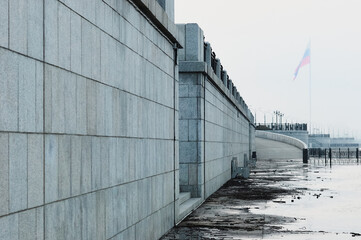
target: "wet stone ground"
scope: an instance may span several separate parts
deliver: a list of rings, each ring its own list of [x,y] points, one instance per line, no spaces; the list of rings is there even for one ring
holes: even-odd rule
[[[345,160],[334,161],[332,166],[325,164],[324,160],[312,159],[309,164],[305,165],[299,160],[277,161],[258,161],[256,167],[252,171],[249,179],[233,179],[228,182],[195,211],[169,232],[161,240],[180,239],[304,239],[361,239],[361,167],[355,161]]]

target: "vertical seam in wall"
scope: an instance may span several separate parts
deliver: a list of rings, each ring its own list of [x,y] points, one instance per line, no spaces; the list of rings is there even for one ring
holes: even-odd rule
[[[176,216],[176,183],[176,159],[175,161],[176,155],[176,74],[177,54],[177,49],[175,45],[174,48],[174,54],[173,73],[173,83],[174,81],[173,90],[173,106],[174,110],[173,115],[174,116],[173,123],[173,132],[174,136],[173,149],[173,159],[174,179],[174,188],[173,186],[174,192],[174,210],[173,208],[174,214],[173,218],[174,220],[174,225],[175,225],[177,220],[178,214]]]
[[[11,213],[10,212],[10,135],[8,132],[7,136],[8,146],[8,154],[7,158],[8,164],[8,192],[7,209],[7,214]]]
[[[60,66],[59,55],[59,4],[58,0],[56,0],[56,14],[55,12],[56,16],[56,25],[57,35],[56,33],[57,41],[57,51],[56,55],[57,59],[56,60],[56,64],[53,65]],[[63,65],[62,67],[64,67]]]
[[[69,25],[70,39],[69,47],[70,49],[70,63],[69,68],[71,72],[72,69],[72,56],[71,51],[72,53],[72,46],[71,48],[72,44],[72,17],[73,13],[69,8],[69,23],[70,27]]]
[[[102,80],[102,50],[101,52],[102,48],[102,33],[104,32],[100,31],[99,40],[100,41],[99,54],[100,61],[99,64],[100,68],[99,71],[100,69],[99,75],[100,83]],[[106,132],[105,121],[104,123],[104,132]],[[106,101],[106,97],[104,95],[104,101]],[[104,106],[105,104],[107,102],[104,102]],[[97,24],[92,24],[95,25]],[[95,76],[94,78],[96,78]],[[108,46],[107,47],[108,49]],[[105,112],[105,109],[104,110]]]
[[[205,119],[206,117],[205,112],[206,112],[205,109],[206,100],[205,96],[206,90],[205,81],[207,80],[207,76],[205,76],[204,81],[203,92],[203,105],[204,103],[203,110],[203,143],[204,147],[203,148],[203,171],[204,191],[204,201],[206,198],[206,169],[205,171],[206,165],[206,158],[205,160],[206,152],[206,147],[205,142],[206,144],[205,133],[205,124],[206,120]]]
[[[26,161],[26,171],[27,171],[26,175],[27,191],[27,198],[26,205],[28,209],[29,207],[29,181],[28,183],[29,177],[29,161],[28,163],[29,159],[29,134],[26,134],[26,139],[27,141],[26,146],[27,144],[26,154],[27,152]]]
[[[26,11],[27,9],[26,14],[26,35],[27,33],[26,38],[26,52],[28,56],[29,54],[29,40],[28,35],[29,37],[29,11],[28,13],[29,8],[28,1],[26,3]]]
[[[72,194],[72,147],[74,139],[74,137],[70,136],[69,135],[70,141],[70,149],[69,149],[70,151],[69,168],[70,181],[69,186],[70,184],[69,191],[70,189],[69,195],[71,198]]]
[[[43,0],[43,107],[42,105],[43,113],[43,159],[43,207],[43,239],[46,239],[45,232],[45,223],[46,225],[45,218],[45,172],[45,126],[45,1],[47,0]]]
[[[57,150],[56,157],[56,164],[57,170],[56,168],[57,173],[56,174],[57,182],[57,186],[56,186],[57,188],[56,195],[55,199],[57,200],[63,199],[59,197],[60,195],[60,183],[59,178],[60,180],[59,173],[60,175],[59,167],[60,163],[59,165],[59,147],[61,143],[60,144],[61,139],[61,135],[57,135],[59,136],[56,136],[56,152]],[[53,202],[54,200],[54,199],[52,200]]]
[[[79,137],[80,145],[80,184],[79,188],[80,190],[78,194],[80,194],[82,193],[82,189],[83,171],[83,163],[82,158],[83,160],[83,154],[82,147],[83,139]],[[83,231],[82,232],[83,227],[83,214],[82,203],[81,199],[79,199],[80,203],[80,236],[81,238],[79,239],[83,239],[83,235],[82,237]]]
[[[19,108],[20,102],[20,73],[19,74],[20,70],[20,66],[19,62],[21,62],[17,59],[18,60],[17,63],[17,131],[21,132],[20,131],[20,112]],[[17,57],[20,58],[20,56]]]
[[[35,115],[34,120],[35,124],[34,131],[38,132],[37,125],[36,116],[38,112],[37,109],[37,79],[38,75],[37,70],[38,72],[37,63],[35,60],[34,62],[35,75],[34,82],[34,99],[35,107],[34,111]]]
[[[7,45],[8,49],[10,49],[10,1],[12,0],[8,0],[8,47]]]

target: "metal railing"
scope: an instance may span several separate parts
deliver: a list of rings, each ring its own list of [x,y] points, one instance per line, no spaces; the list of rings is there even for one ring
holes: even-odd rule
[[[284,124],[276,123],[258,123],[256,124],[258,128],[263,128],[259,130],[271,130],[290,131],[307,131],[307,124],[305,123],[292,123],[294,124],[288,123],[282,123]]]
[[[308,150],[309,158],[318,159],[324,159],[325,163],[329,162],[331,166],[333,161],[342,160],[351,160],[356,161],[358,164],[360,160],[360,149],[358,148],[324,148],[326,149],[320,148],[309,148]]]

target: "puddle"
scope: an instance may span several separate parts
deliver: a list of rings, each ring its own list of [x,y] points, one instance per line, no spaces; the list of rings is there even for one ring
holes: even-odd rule
[[[361,166],[354,164],[335,164],[331,167],[318,160],[305,165],[300,161],[267,161],[259,162],[248,180],[236,179],[231,180],[215,193],[200,207],[162,239],[294,239],[361,239]]]

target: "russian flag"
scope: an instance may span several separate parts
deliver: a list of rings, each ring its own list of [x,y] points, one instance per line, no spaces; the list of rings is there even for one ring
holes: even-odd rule
[[[310,51],[310,44],[308,44],[307,48],[301,61],[296,69],[294,73],[294,77],[293,80],[295,80],[298,74],[300,68],[308,64],[310,64],[310,56],[311,58]]]

